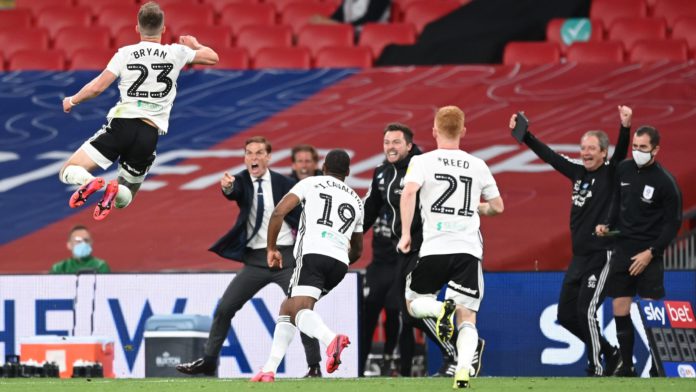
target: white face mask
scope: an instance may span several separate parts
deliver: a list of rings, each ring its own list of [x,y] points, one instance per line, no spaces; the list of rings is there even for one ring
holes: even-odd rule
[[[642,167],[648,163],[652,159],[652,155],[651,152],[646,152],[638,150],[632,150],[632,155],[634,160],[638,167]]]

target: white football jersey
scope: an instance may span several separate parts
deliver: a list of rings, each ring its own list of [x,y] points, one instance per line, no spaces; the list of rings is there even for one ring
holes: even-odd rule
[[[298,196],[302,203],[302,211],[295,248],[295,255],[298,261],[303,254],[322,254],[349,264],[348,254],[352,233],[362,233],[364,211],[363,202],[356,192],[342,181],[332,176],[313,176],[302,180],[289,191]]]
[[[483,251],[482,239],[480,233],[480,218],[478,212],[480,199],[490,200],[500,195],[495,181],[488,167],[484,161],[461,150],[438,149],[424,154],[415,156],[411,160],[403,183],[413,182],[420,185],[420,211],[423,221],[423,241],[419,256],[466,253],[481,259]]]
[[[137,44],[120,48],[107,65],[106,69],[120,78],[118,85],[120,92],[120,100],[108,113],[107,118],[145,118],[151,120],[158,128],[160,134],[166,134],[168,129],[169,116],[176,94],[176,82],[181,69],[195,58],[195,50],[180,44],[170,44],[164,45],[152,42],[142,41]]]

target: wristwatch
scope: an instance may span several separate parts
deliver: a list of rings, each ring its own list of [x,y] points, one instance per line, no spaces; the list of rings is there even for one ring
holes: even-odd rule
[[[650,252],[653,258],[654,257],[656,256],[656,250],[653,246],[649,247]]]

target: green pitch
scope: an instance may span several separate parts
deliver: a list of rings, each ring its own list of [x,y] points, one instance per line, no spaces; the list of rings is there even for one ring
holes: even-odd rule
[[[6,392],[13,391],[31,392],[96,391],[102,392],[119,391],[150,392],[148,391],[185,392],[195,391],[200,392],[274,391],[279,392],[287,391],[308,392],[343,392],[362,391],[417,392],[444,391],[452,390],[452,379],[426,378],[374,378],[352,379],[281,379],[271,384],[252,383],[244,379],[217,379],[195,378],[157,379],[65,379],[0,379],[0,391]],[[484,377],[472,380],[471,391],[593,391],[629,392],[648,391],[696,391],[696,379],[674,379],[596,378],[535,378],[529,377],[509,378],[499,377],[493,378]]]

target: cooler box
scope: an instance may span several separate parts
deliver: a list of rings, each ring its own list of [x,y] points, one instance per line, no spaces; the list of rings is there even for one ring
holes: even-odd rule
[[[41,362],[54,362],[59,365],[60,378],[71,378],[73,371],[73,363],[78,360],[101,363],[103,367],[104,377],[114,378],[113,366],[114,352],[114,343],[112,339],[99,336],[77,337],[48,335],[23,338],[20,339],[20,356],[23,363],[31,359]]]
[[[145,346],[145,377],[188,377],[174,369],[178,364],[192,361],[204,356],[204,348],[212,322],[210,316],[181,314],[171,314],[169,315],[154,315],[146,321],[144,334]]]

